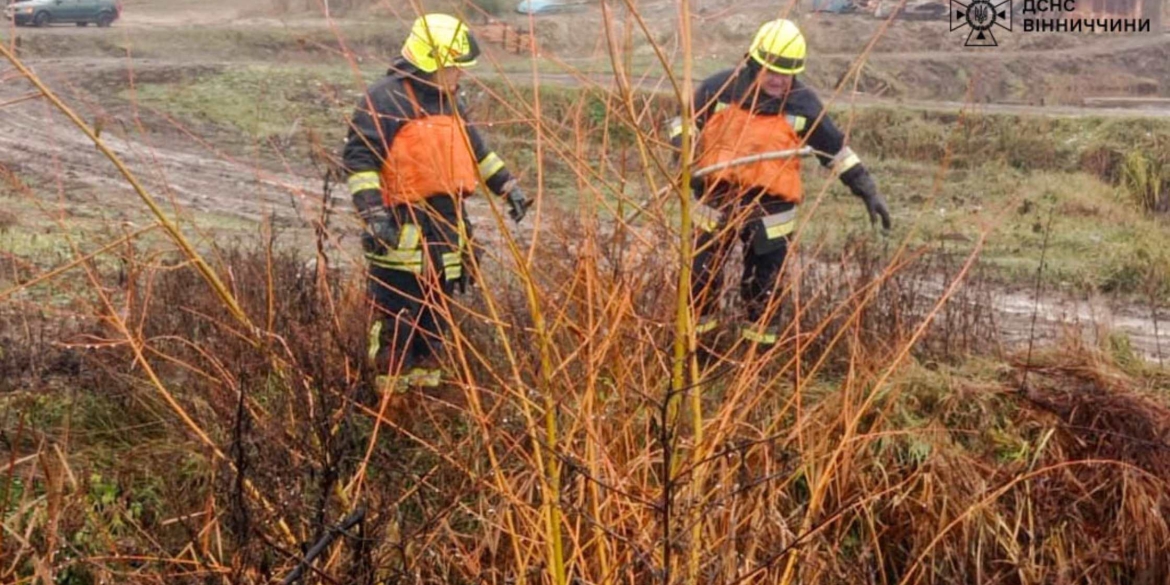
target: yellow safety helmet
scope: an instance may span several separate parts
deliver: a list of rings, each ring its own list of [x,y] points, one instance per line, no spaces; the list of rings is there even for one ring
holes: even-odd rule
[[[433,73],[444,67],[469,67],[475,64],[480,51],[477,43],[466,24],[455,17],[444,14],[434,13],[422,16],[415,20],[409,36],[402,49],[402,57],[425,73]]]
[[[749,50],[750,57],[762,66],[774,72],[789,75],[795,75],[803,72],[805,67],[806,47],[805,39],[796,24],[786,19],[777,19],[763,24],[753,40]]]

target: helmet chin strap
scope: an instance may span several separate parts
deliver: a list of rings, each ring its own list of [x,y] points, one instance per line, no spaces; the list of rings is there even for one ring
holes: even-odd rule
[[[435,91],[442,91],[443,88],[439,87],[435,82],[435,74],[423,71],[406,59],[398,56],[391,64],[386,74],[399,79],[411,79],[421,82],[421,89]]]
[[[416,78],[423,79],[426,74],[404,57],[398,56],[392,62],[386,74],[398,78],[412,77]]]

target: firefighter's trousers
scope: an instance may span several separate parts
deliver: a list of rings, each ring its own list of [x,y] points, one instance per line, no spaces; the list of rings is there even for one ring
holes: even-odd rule
[[[715,208],[703,207],[709,215],[698,214],[695,221],[698,232],[692,269],[691,297],[696,316],[698,333],[702,334],[717,328],[719,300],[724,287],[723,274],[726,262],[738,239],[743,245],[743,270],[739,284],[747,320],[741,330],[742,337],[751,341],[768,344],[775,343],[777,330],[774,321],[779,311],[780,274],[789,250],[789,235],[795,227],[795,206],[790,203],[767,199],[754,201],[750,207],[731,204]]]
[[[420,364],[434,362],[441,354],[444,336],[450,322],[449,298],[458,282],[464,277],[463,255],[468,245],[468,233],[461,202],[449,196],[434,196],[415,204],[394,206],[390,211],[398,229],[398,242],[373,252],[367,251],[369,295],[374,306],[374,316],[369,336],[369,357],[380,375],[399,375]]]

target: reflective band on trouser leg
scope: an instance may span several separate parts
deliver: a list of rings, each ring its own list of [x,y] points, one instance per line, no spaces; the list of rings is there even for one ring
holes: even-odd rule
[[[699,320],[695,328],[696,334],[701,334],[709,332],[715,329],[718,325],[718,319],[711,316],[702,316]]]
[[[389,250],[382,254],[366,254],[367,260],[374,265],[385,268],[418,274],[422,274],[423,264],[423,259],[422,250]]]
[[[421,367],[413,367],[404,375],[404,381],[407,386],[433,388],[441,385],[441,370]]]
[[[367,171],[351,174],[347,181],[347,186],[350,193],[352,195],[365,190],[376,189],[380,189],[381,185],[379,173],[372,171]]]
[[[398,376],[384,375],[376,375],[375,382],[376,389],[380,393],[402,393],[407,389],[404,383],[404,379]]]
[[[832,158],[831,165],[833,172],[838,174],[842,173],[862,163],[860,159],[850,147],[844,147]]]
[[[717,210],[699,202],[695,202],[692,208],[692,220],[697,228],[708,233],[714,233],[722,219],[722,214]]]
[[[423,386],[426,384],[420,384],[416,382],[417,376],[412,377],[413,371],[400,376],[386,375],[378,375],[375,379],[376,387],[382,392],[406,393],[412,387]],[[436,375],[436,382],[431,387],[439,386]]]
[[[397,249],[403,251],[408,251],[418,249],[421,241],[420,231],[417,224],[402,224],[400,228],[399,239]]]
[[[380,267],[418,274],[422,274],[423,264],[423,256],[422,251],[419,247],[421,242],[421,234],[417,225],[408,223],[400,225],[397,246],[393,249],[389,249],[381,254],[366,254],[366,258],[370,263]]]
[[[794,208],[790,210],[765,216],[760,219],[765,229],[765,234],[768,240],[773,240],[788,235],[794,231],[796,223],[796,210]]]
[[[443,253],[442,257],[445,279],[451,281],[459,279],[462,275],[462,251],[456,251]]]
[[[491,152],[482,159],[478,164],[478,169],[481,177],[485,180],[489,179],[503,168],[505,164],[501,158],[494,152]]]
[[[762,345],[774,345],[778,340],[778,333],[776,328],[772,327],[766,327],[761,331],[758,327],[746,325],[741,329],[741,335],[743,339]]]
[[[371,327],[368,340],[368,358],[371,365],[377,360],[377,355],[381,348],[381,335],[383,328],[383,321],[380,319],[376,319]]]

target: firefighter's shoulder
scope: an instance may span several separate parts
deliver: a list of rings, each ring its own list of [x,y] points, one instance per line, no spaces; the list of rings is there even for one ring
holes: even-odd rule
[[[785,102],[784,107],[785,113],[810,117],[818,117],[823,109],[823,105],[815,90],[799,80],[794,80],[792,88]]]

